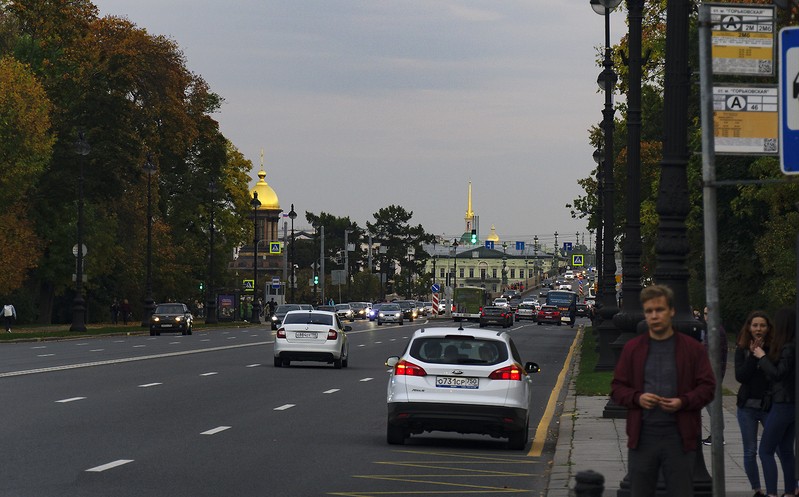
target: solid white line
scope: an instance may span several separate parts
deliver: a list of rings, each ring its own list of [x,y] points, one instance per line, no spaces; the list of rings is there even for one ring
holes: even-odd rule
[[[213,435],[229,429],[232,427],[228,426],[219,426],[219,427],[200,433],[202,435]]]
[[[151,383],[139,385],[140,388],[147,388],[155,386],[162,385],[162,383],[156,382],[155,383]]]
[[[54,401],[57,403],[66,403],[75,401],[82,400],[86,399],[86,397],[72,397],[74,398],[70,398]]]
[[[127,460],[121,459],[116,461],[115,461],[99,466],[92,468],[86,470],[86,472],[102,472],[106,470],[114,468],[128,463],[133,462],[133,460]]]
[[[216,375],[219,373],[217,372],[210,372],[206,373],[200,374],[200,376],[209,376]]]
[[[273,410],[277,411],[281,411],[289,409],[296,406],[294,405],[296,404],[285,404],[285,405],[278,407]]]
[[[192,350],[151,355],[109,360],[50,367],[29,370],[15,371],[0,373],[0,378],[65,370],[107,365],[124,363],[144,360],[165,358],[200,353],[213,352],[275,343],[272,341],[258,342],[244,344],[232,345]]]
[[[365,377],[367,378],[364,378],[358,381],[363,382],[367,382],[373,380],[373,378],[369,377]]]
[[[325,394],[329,394],[334,393],[340,391],[340,389],[332,389],[322,392]]]

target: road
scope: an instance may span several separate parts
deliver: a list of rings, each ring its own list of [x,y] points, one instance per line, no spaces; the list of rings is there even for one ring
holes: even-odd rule
[[[524,452],[507,450],[503,439],[440,433],[413,436],[405,446],[388,446],[385,440],[386,357],[400,354],[414,329],[434,325],[420,320],[400,326],[357,322],[350,333],[350,368],[339,370],[317,363],[294,363],[288,368],[272,367],[272,332],[268,327],[195,331],[194,335],[135,336],[0,345],[0,395],[3,400],[4,421],[0,426],[4,458],[0,466],[0,496],[185,496],[450,495],[462,493],[543,495],[554,444],[551,426],[538,427],[549,403],[576,334],[573,328],[516,323],[510,331],[524,360],[538,362],[543,371],[535,375],[531,433],[538,431],[539,443],[531,443]],[[451,321],[440,319],[435,324],[454,325]]]

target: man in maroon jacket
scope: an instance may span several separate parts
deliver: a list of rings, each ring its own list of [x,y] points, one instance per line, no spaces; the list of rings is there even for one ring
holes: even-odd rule
[[[691,497],[693,493],[693,473],[694,461],[701,434],[701,409],[714,398],[715,380],[707,354],[702,344],[690,336],[676,332],[672,326],[672,319],[675,314],[672,290],[666,286],[655,285],[643,288],[640,297],[649,332],[629,341],[624,347],[614,372],[611,396],[616,403],[627,408],[628,462],[632,497],[654,497],[659,471],[663,472],[668,497]]]

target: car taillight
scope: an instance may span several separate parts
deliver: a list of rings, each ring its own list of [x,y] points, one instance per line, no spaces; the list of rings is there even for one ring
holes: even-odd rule
[[[276,337],[279,338],[286,338],[286,333],[284,328],[281,328],[277,330]]]
[[[417,376],[422,377],[427,375],[426,371],[421,367],[408,361],[402,360],[394,367],[394,374],[396,375]]]
[[[521,367],[515,364],[493,371],[489,376],[489,378],[495,380],[502,380],[521,381],[523,377],[523,371]]]
[[[327,340],[336,340],[337,338],[338,333],[337,331],[333,329],[329,329],[327,337]]]

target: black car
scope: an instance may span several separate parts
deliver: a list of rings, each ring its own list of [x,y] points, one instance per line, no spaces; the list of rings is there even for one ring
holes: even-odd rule
[[[576,316],[579,317],[590,317],[591,310],[589,306],[586,304],[582,303],[578,303],[577,305],[576,303]]]
[[[418,311],[417,310],[416,301],[410,300],[398,300],[393,303],[399,304],[403,314],[403,319],[407,319],[412,322],[417,316]]]
[[[503,306],[484,306],[481,311],[479,325],[481,328],[491,324],[501,325],[504,329],[513,325],[513,312],[509,307]]]
[[[192,335],[193,316],[186,305],[181,303],[166,303],[157,305],[150,319],[150,336],[160,335],[162,331],[167,332],[181,332],[182,335]]]

